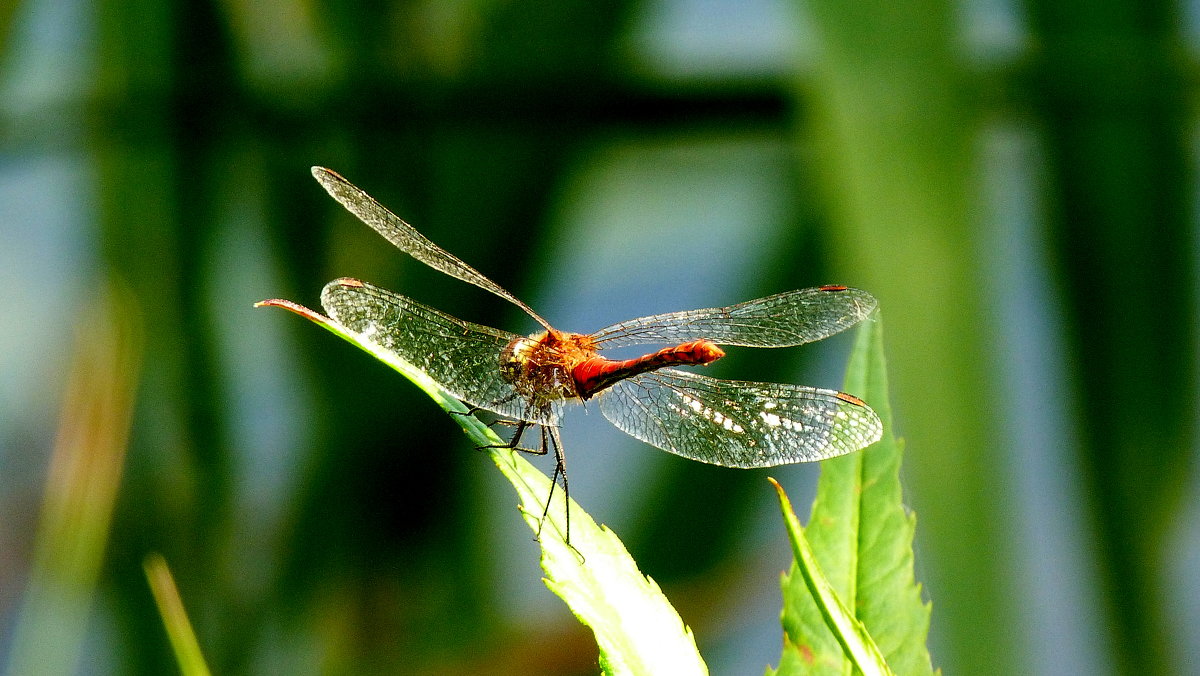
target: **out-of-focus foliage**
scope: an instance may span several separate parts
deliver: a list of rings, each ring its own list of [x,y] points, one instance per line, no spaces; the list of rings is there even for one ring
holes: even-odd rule
[[[310,327],[250,307],[274,295],[311,303],[326,280],[345,275],[367,279],[469,320],[523,332],[535,328],[496,299],[407,262],[329,201],[307,172],[314,163],[338,169],[442,245],[513,291],[562,328],[585,331],[636,315],[723,304],[797,287],[840,281],[873,291],[885,312],[899,433],[907,439],[905,489],[919,515],[917,570],[935,601],[933,659],[949,673],[1175,673],[1200,659],[1200,590],[1187,563],[1200,557],[1195,480],[1195,191],[1190,94],[1195,19],[1162,2],[907,3],[657,0],[636,3],[439,1],[369,3],[24,0],[0,5],[0,532],[0,651],[8,662],[22,608],[40,602],[33,566],[54,523],[39,518],[73,347],[70,337],[108,277],[129,288],[143,333],[139,371],[113,376],[109,392],[137,375],[136,399],[105,550],[77,653],[85,673],[166,673],[174,661],[141,569],[150,551],[167,559],[214,673],[594,673],[595,643],[539,583],[535,550],[503,485],[445,417],[386,369]],[[763,475],[689,464],[590,425],[599,416],[573,415],[565,427],[574,496],[617,531],[679,609],[715,674],[757,671],[779,655],[777,576],[789,559]],[[718,375],[836,386],[847,343],[822,348],[731,351]],[[802,466],[776,473],[799,505],[813,474]]]

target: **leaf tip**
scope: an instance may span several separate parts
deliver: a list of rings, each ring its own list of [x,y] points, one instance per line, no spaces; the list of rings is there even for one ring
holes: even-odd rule
[[[792,508],[788,497],[785,490],[779,482],[772,477],[767,477],[767,479],[774,487],[777,493],[781,507],[786,513],[792,513]]]

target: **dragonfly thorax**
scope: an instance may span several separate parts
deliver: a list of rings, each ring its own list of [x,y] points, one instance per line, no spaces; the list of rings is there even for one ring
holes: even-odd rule
[[[706,365],[724,356],[724,352],[712,342],[701,339],[666,348],[634,359],[615,361],[599,356],[594,336],[550,330],[511,341],[501,353],[500,370],[504,379],[537,408],[542,408],[553,402],[570,399],[587,400],[624,379],[672,365]]]
[[[596,350],[590,336],[551,330],[513,340],[502,352],[500,358],[500,369],[502,377],[513,386],[516,391],[538,408],[556,401],[581,398],[573,372],[576,365],[596,356]]]

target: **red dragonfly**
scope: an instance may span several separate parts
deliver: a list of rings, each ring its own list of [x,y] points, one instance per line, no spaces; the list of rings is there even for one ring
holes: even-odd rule
[[[396,354],[429,375],[449,393],[476,410],[488,410],[510,420],[517,428],[507,447],[545,454],[548,440],[557,460],[553,480],[568,488],[558,427],[564,404],[597,399],[601,413],[620,430],[651,445],[686,458],[728,467],[750,468],[819,460],[858,451],[880,439],[882,422],[867,404],[851,394],[797,385],[723,380],[669,367],[684,365],[707,365],[725,355],[719,346],[788,347],[823,339],[856,324],[874,310],[877,301],[867,292],[843,286],[824,286],[783,293],[730,306],[653,315],[618,323],[589,334],[559,331],[512,294],[424,236],[337,173],[315,166],[312,174],[333,198],[405,253],[439,271],[482,288],[520,307],[544,329],[526,337],[458,319],[408,298],[355,279],[343,278],[329,283],[322,292],[322,304],[331,317],[362,340]],[[664,349],[629,360],[610,360],[599,354],[602,349],[641,344],[668,344]],[[537,449],[519,449],[520,438],[530,426],[541,426],[541,446]]]

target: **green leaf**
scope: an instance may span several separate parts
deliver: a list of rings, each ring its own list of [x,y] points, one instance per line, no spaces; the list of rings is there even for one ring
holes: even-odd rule
[[[853,609],[854,617],[867,629],[892,672],[908,675],[935,674],[926,645],[932,607],[921,599],[921,588],[914,578],[912,545],[916,521],[903,505],[899,473],[903,445],[893,436],[882,343],[882,321],[878,317],[860,326],[846,379],[845,390],[868,400],[885,423],[882,441],[861,452],[824,461],[810,520],[804,532],[820,570],[845,608]],[[843,634],[839,640],[811,593],[797,564],[783,577],[785,646],[777,673],[852,674],[844,644],[849,637]]]
[[[518,493],[522,515],[535,535],[540,531],[541,561],[547,587],[565,601],[580,621],[592,628],[597,641],[603,674],[708,674],[697,648],[692,634],[654,582],[642,574],[620,540],[608,528],[596,524],[578,504],[571,500],[570,546],[566,543],[565,506],[562,490],[554,491],[554,501],[543,524],[540,517],[553,487],[548,477],[525,460],[519,452],[501,448],[484,449]],[[434,380],[394,354],[362,339],[335,321],[289,300],[271,299],[256,305],[281,307],[305,317],[376,357],[409,379],[452,415],[476,446],[504,443],[488,427],[473,416],[463,415],[467,407],[444,391]]]
[[[801,576],[826,625],[857,670],[867,676],[893,676],[880,651],[863,625],[840,600],[817,563],[815,555],[781,485],[773,479],[769,479],[777,490],[790,540],[793,546],[796,570]]]

